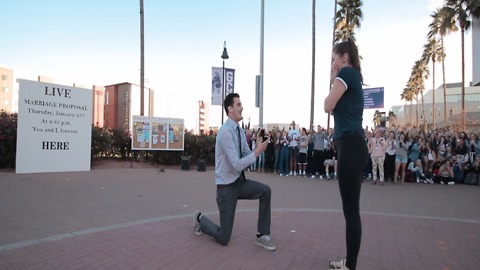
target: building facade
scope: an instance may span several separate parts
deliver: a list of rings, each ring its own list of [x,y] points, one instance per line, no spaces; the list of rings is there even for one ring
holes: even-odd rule
[[[140,99],[141,94],[140,86],[132,83],[125,82],[117,84],[105,86],[104,127],[115,128],[120,128],[131,131],[132,127],[131,119],[133,115],[141,115],[140,109],[141,109]],[[144,116],[154,116],[154,90],[144,86]]]
[[[208,119],[209,111],[209,105],[204,101],[199,101],[198,121],[198,134],[202,134],[207,133],[210,131],[209,126],[209,117]]]
[[[92,88],[93,96],[92,94],[93,103],[92,101],[93,106],[92,115],[92,124],[95,126],[102,127],[104,126],[105,102],[105,87],[101,86],[94,85]]]
[[[15,111],[14,108],[14,93],[13,95],[14,89],[14,85],[13,70],[11,69],[0,67],[0,111],[5,111],[9,113],[13,113]]]
[[[462,105],[461,86],[460,82],[455,84],[447,84],[446,93],[446,102],[447,118],[445,123],[444,110],[444,96],[443,85],[441,85],[433,91],[431,90],[425,93],[423,99],[424,101],[425,115],[423,115],[423,111],[421,97],[419,97],[418,106],[415,103],[413,104],[396,105],[391,107],[390,111],[394,112],[396,116],[396,123],[399,125],[416,125],[417,113],[417,106],[418,108],[418,124],[422,126],[425,122],[428,126],[431,126],[433,122],[433,114],[435,113],[436,128],[459,126],[458,120],[462,113]],[[471,86],[469,87],[465,87],[465,110],[467,114],[467,126],[475,124],[474,119],[469,119],[468,115],[476,115],[471,113],[480,112],[480,86]],[[435,111],[434,113],[433,98],[435,95]]]

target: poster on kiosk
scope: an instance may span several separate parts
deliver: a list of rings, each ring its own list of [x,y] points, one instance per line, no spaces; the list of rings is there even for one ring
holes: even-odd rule
[[[132,116],[132,150],[159,150],[180,151],[184,151],[184,119],[141,116]]]

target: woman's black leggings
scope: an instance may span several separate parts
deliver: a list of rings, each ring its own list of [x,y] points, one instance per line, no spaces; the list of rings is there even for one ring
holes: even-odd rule
[[[368,160],[368,151],[363,132],[349,135],[334,141],[337,149],[338,157],[337,173],[340,191],[343,207],[343,211],[346,223],[346,244],[347,248],[346,265],[350,270],[356,269],[357,259],[361,243],[362,229],[360,214],[360,209],[359,205],[361,186],[363,178],[363,172]]]

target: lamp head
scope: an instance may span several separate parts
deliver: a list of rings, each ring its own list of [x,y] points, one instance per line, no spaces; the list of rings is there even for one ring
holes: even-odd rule
[[[229,58],[226,46],[226,41],[224,41],[224,47],[223,52],[221,58],[225,60],[225,59],[229,59]]]

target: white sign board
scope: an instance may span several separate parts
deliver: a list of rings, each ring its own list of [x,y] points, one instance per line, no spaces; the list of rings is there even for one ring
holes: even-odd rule
[[[90,171],[91,150],[92,94],[92,90],[48,83],[24,80],[19,80],[19,106],[17,132],[16,173],[58,172],[75,171]]]

